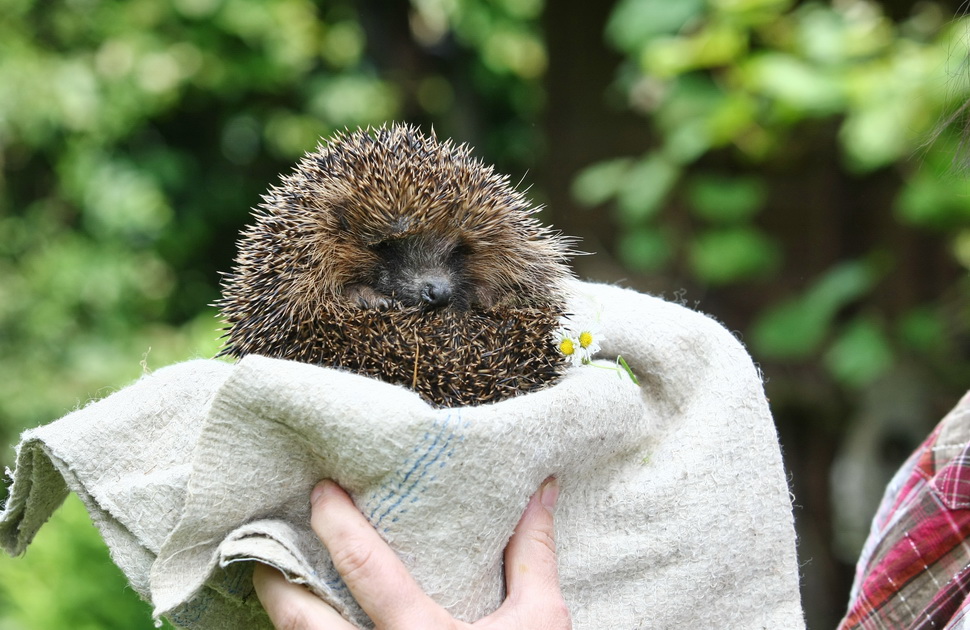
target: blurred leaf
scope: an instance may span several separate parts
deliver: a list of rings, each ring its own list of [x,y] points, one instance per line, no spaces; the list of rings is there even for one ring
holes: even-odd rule
[[[722,88],[705,77],[684,74],[671,84],[667,97],[656,113],[656,122],[664,135],[663,153],[667,160],[678,165],[685,165],[691,163],[710,149],[713,144],[715,128],[712,122],[719,112],[723,111],[728,98]]]
[[[733,20],[749,25],[761,24],[775,20],[787,9],[794,4],[794,0],[709,0],[709,4],[718,11],[722,12]]]
[[[894,36],[892,23],[879,10],[844,11],[822,3],[806,3],[797,11],[798,27],[794,43],[798,51],[810,61],[825,65],[846,63],[855,59],[870,59],[893,44]]]
[[[687,194],[692,209],[698,216],[712,223],[729,224],[747,221],[763,207],[766,197],[765,183],[762,179],[754,177],[730,177],[714,175],[697,175],[688,182]]]
[[[801,18],[797,23],[799,27],[795,35],[795,44],[798,48],[807,58],[829,64],[844,61],[847,55],[844,18],[830,6],[812,3],[803,7],[799,14]]]
[[[532,19],[536,19],[540,17],[544,4],[543,0],[497,0],[509,14],[519,18]]]
[[[702,117],[679,124],[670,129],[665,138],[666,142],[663,148],[663,154],[670,161],[676,164],[688,164],[696,160],[712,148],[712,134],[707,120]]]
[[[952,247],[954,256],[959,263],[966,269],[970,270],[970,229],[963,229],[956,233],[953,239],[953,243]]]
[[[288,110],[278,110],[269,114],[264,130],[263,139],[267,147],[273,155],[281,159],[294,160],[298,159],[316,146],[320,138],[330,130],[319,118],[294,113]]]
[[[751,228],[739,227],[705,232],[696,238],[690,246],[689,255],[691,266],[698,279],[709,284],[724,284],[755,276],[767,274],[777,266],[780,258],[780,252],[776,243],[764,235]]]
[[[548,63],[544,47],[535,34],[530,32],[526,29],[517,28],[499,28],[491,30],[485,39],[483,51],[483,62],[497,72],[509,72],[524,78],[538,78],[544,73]]]
[[[761,314],[752,327],[752,342],[759,352],[768,357],[787,359],[799,359],[806,358],[815,352],[829,333],[833,318],[842,307],[860,298],[875,285],[876,274],[870,265],[857,261],[839,264],[824,275],[801,296],[780,303]]]
[[[885,102],[878,106],[857,110],[847,117],[840,131],[840,136],[851,165],[860,170],[867,171],[882,167],[900,158],[912,145],[905,122],[910,118],[896,103]]]
[[[888,340],[879,324],[870,318],[861,317],[854,320],[844,328],[825,354],[824,361],[826,366],[838,380],[851,387],[858,387],[868,384],[886,372],[893,362],[893,354]]]
[[[680,175],[680,169],[665,158],[662,154],[654,153],[635,163],[630,167],[620,186],[617,196],[617,204],[621,221],[628,225],[636,225],[652,217],[657,211]]]
[[[709,137],[712,144],[719,146],[732,142],[737,142],[743,150],[751,147],[751,133],[758,133],[756,123],[759,110],[758,100],[749,94],[738,92],[731,92],[726,97],[710,115],[706,125],[709,132]]]
[[[673,131],[683,125],[698,122],[707,125],[706,119],[717,112],[728,98],[722,86],[704,76],[691,74],[679,77],[671,83],[665,99],[657,113],[659,126],[664,132]]]
[[[704,7],[705,0],[679,0],[672,2],[665,0],[620,0],[613,10],[606,27],[606,38],[616,47],[629,52],[634,52],[657,35],[677,33],[694,18],[700,15]]]
[[[920,352],[935,352],[945,347],[947,336],[943,320],[935,310],[929,307],[918,307],[908,311],[901,319],[898,326],[899,336],[902,341],[907,347]]]
[[[223,156],[235,164],[244,165],[251,164],[258,155],[261,144],[261,131],[260,123],[252,115],[241,115],[233,117],[223,126],[220,143]]]
[[[799,117],[808,115],[815,116],[832,114],[844,107],[845,97],[841,83],[836,76],[825,69],[814,66],[791,55],[777,52],[764,52],[751,57],[742,64],[742,74],[747,88],[775,100]]]
[[[601,205],[616,195],[629,171],[632,162],[631,158],[619,158],[597,163],[583,169],[575,178],[572,185],[572,195],[580,203],[589,207]]]
[[[155,239],[172,219],[173,213],[162,189],[151,175],[126,160],[112,159],[90,147],[81,147],[64,160],[62,179],[69,193],[83,209],[85,220],[92,232],[106,236],[116,236],[126,239]]]
[[[398,109],[397,95],[393,86],[379,79],[357,74],[322,79],[311,86],[312,94],[309,105],[311,111],[324,120],[330,121],[333,126],[340,127],[364,122],[380,124],[393,117],[393,112]]]
[[[894,209],[902,218],[916,225],[940,229],[950,228],[970,222],[970,186],[966,181],[954,179],[952,175],[942,175],[924,166],[905,183],[896,199]]]
[[[663,230],[639,227],[620,236],[617,247],[619,256],[624,265],[632,269],[643,272],[655,271],[663,267],[671,257],[673,252],[671,236]]]
[[[324,32],[321,53],[334,68],[345,68],[350,67],[359,62],[364,49],[365,37],[360,25],[352,21],[343,21],[329,26]]]
[[[642,65],[646,73],[662,78],[671,77],[694,70],[724,66],[733,62],[747,52],[747,35],[736,26],[726,22],[722,23],[709,24],[700,30],[687,36],[653,38],[644,48],[640,58]]]
[[[807,301],[828,312],[833,313],[840,308],[863,295],[874,286],[877,279],[877,273],[873,264],[861,261],[852,261],[839,264],[821,277],[806,294]]]

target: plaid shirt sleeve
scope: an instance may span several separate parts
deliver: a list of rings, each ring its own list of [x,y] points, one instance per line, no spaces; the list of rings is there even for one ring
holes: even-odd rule
[[[970,630],[970,474],[970,393],[942,421],[895,475],[886,490],[858,564],[847,613],[838,629]]]

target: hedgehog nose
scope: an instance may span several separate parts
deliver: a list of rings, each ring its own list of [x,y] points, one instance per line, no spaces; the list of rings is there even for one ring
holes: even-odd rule
[[[427,280],[422,286],[420,292],[420,298],[422,303],[426,306],[435,308],[445,306],[449,304],[452,298],[453,293],[451,283],[445,279],[441,278],[433,278]]]

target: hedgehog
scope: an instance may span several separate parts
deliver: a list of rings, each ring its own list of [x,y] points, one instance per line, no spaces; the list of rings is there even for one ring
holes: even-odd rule
[[[241,357],[251,353],[343,369],[411,388],[434,407],[450,407],[490,403],[537,390],[562,376],[568,361],[558,350],[554,335],[564,314],[572,241],[538,222],[534,215],[540,210],[510,184],[509,179],[473,156],[470,146],[422,134],[416,126],[396,124],[339,133],[321,143],[265,194],[253,214],[255,221],[241,235],[233,270],[222,277],[222,296],[216,303],[226,326],[221,356]]]

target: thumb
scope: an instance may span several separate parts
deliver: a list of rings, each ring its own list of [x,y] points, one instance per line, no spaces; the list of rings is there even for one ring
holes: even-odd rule
[[[535,625],[527,627],[568,627],[569,614],[559,588],[558,568],[555,543],[554,512],[559,493],[559,484],[555,478],[549,477],[532,497],[506,549],[505,565],[508,596],[502,608],[516,617],[533,620]]]

